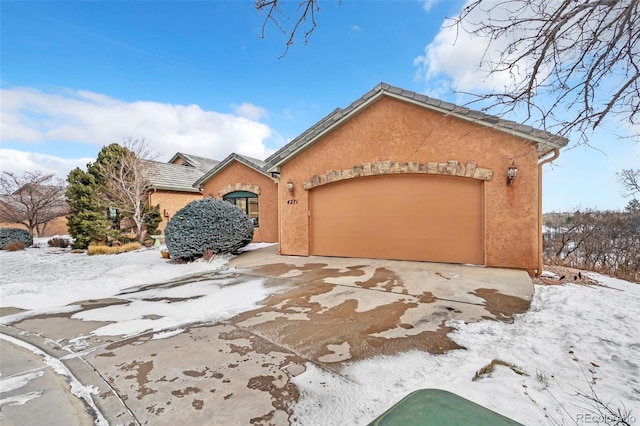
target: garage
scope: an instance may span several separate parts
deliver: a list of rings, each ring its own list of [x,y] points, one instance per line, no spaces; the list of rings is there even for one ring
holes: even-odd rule
[[[486,266],[524,269],[533,275],[542,272],[542,165],[556,158],[568,139],[542,130],[446,102],[384,83],[380,84],[344,108],[336,109],[267,158],[265,169],[278,179],[279,252],[284,255],[302,256],[319,255],[478,264]]]
[[[315,255],[394,259],[456,263],[483,264],[483,180],[450,176],[415,174],[373,176],[345,180],[317,187],[309,191],[310,203],[310,254]]]

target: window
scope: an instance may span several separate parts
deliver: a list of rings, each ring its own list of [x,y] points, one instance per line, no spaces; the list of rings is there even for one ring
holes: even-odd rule
[[[223,197],[223,200],[235,205],[245,213],[253,223],[255,228],[259,226],[259,214],[258,195],[247,191],[237,191],[228,194]]]

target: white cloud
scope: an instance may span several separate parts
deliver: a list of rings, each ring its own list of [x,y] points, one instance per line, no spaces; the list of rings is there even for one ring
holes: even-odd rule
[[[70,171],[77,167],[85,169],[87,163],[95,161],[95,158],[78,158],[66,159],[54,156],[32,152],[27,152],[11,149],[0,149],[0,163],[2,171],[11,172],[20,175],[27,171],[41,171],[47,174],[54,173],[59,179],[66,179]]]
[[[471,34],[471,32],[490,20],[495,23],[503,21],[505,17],[515,12],[508,10],[518,5],[504,3],[491,8],[489,12],[481,8],[475,8],[467,18],[463,24],[465,30],[459,28],[451,21],[445,21],[433,41],[426,46],[424,54],[415,58],[414,63],[418,68],[418,76],[431,83],[442,84],[440,80],[444,79],[450,81],[451,88],[458,91],[471,92],[479,90],[490,91],[496,88],[500,90],[519,82],[527,76],[514,74],[510,72],[495,72],[490,74],[490,63],[497,60],[505,51],[510,42],[522,36],[522,33],[506,32],[504,37],[496,39],[490,42],[489,38]],[[522,62],[520,69],[523,73],[528,68],[528,64]],[[427,1],[424,8],[433,6],[431,1]],[[535,31],[532,27],[528,31]]]
[[[233,104],[232,107],[236,115],[252,120],[259,120],[264,117],[268,116],[268,112],[263,108],[250,103],[243,103],[239,105]]]
[[[278,137],[268,126],[250,119],[266,115],[266,110],[250,104],[241,104],[238,109],[244,116],[233,115],[203,110],[199,105],[176,105],[147,101],[127,102],[98,93],[70,90],[48,93],[29,88],[12,88],[0,90],[2,99],[1,138],[3,142],[24,144],[22,160],[37,161],[55,157],[26,152],[35,150],[33,144],[51,144],[62,141],[90,144],[97,147],[116,142],[121,142],[125,137],[144,138],[154,150],[168,157],[179,151],[221,160],[233,151],[261,159],[273,152],[265,146],[265,140]],[[59,158],[53,162],[64,162],[63,157],[74,155],[60,151]],[[11,150],[2,150],[3,170],[8,162],[4,156]],[[17,151],[10,151],[15,156]]]
[[[354,23],[351,27],[352,30],[357,32],[361,32],[364,30],[361,27],[355,24]]]
[[[423,9],[427,12],[429,12],[435,5],[440,0],[423,0]]]

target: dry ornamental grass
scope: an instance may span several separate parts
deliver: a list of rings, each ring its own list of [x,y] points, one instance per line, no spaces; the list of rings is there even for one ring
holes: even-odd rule
[[[88,246],[87,253],[88,255],[107,254],[118,254],[131,251],[137,250],[141,248],[141,245],[136,242],[134,243],[130,243],[119,246],[92,245]]]
[[[26,244],[22,242],[16,241],[15,242],[11,242],[7,244],[4,248],[4,250],[11,251],[16,251],[23,250],[26,248]]]

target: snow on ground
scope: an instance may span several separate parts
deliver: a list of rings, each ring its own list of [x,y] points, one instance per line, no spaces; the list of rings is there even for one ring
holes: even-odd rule
[[[534,299],[528,312],[517,317],[513,325],[490,320],[470,324],[451,322],[457,330],[450,336],[466,349],[435,355],[415,351],[392,357],[381,357],[351,364],[338,376],[309,364],[306,372],[293,379],[301,391],[300,401],[293,407],[295,423],[303,425],[366,424],[413,390],[425,388],[437,388],[451,391],[527,425],[595,423],[589,414],[590,405],[574,395],[577,390],[588,393],[594,376],[596,395],[613,406],[632,410],[631,424],[640,419],[640,323],[640,285],[595,274],[591,275],[605,286],[564,285],[560,286],[536,286]],[[63,306],[81,300],[111,297],[124,289],[146,284],[165,282],[176,277],[219,269],[226,263],[227,258],[217,258],[212,262],[173,264],[161,258],[158,250],[144,250],[112,256],[89,256],[56,249],[42,248],[15,252],[0,251],[0,306],[51,312],[72,308]],[[218,278],[171,288],[144,289],[127,294],[128,306],[118,305],[76,313],[80,319],[115,321],[95,332],[132,334],[149,329],[156,331],[154,338],[166,338],[181,332],[180,326],[192,321],[213,319],[206,312],[218,311],[220,315],[227,316],[249,309],[268,294],[260,280],[230,285],[226,273]],[[507,367],[498,367],[491,376],[472,382],[473,374],[494,359],[499,359],[524,369],[528,376],[517,375]],[[186,299],[170,304],[160,301],[168,298]]]
[[[156,289],[137,293],[127,296],[128,304],[92,309],[74,314],[71,318],[89,321],[112,321],[113,323],[94,330],[93,335],[135,335],[148,331],[161,331],[193,323],[226,319],[254,307],[270,293],[263,284],[263,279],[255,279],[233,285],[227,280],[221,280],[209,280],[192,283],[169,289]],[[155,339],[173,336],[168,332],[155,334]],[[185,300],[169,303],[161,301],[173,297]],[[159,301],[151,301],[147,299],[156,299]]]
[[[53,370],[57,374],[66,377],[69,384],[69,389],[72,394],[83,400],[86,405],[90,407],[95,417],[93,422],[97,426],[108,426],[108,423],[95,404],[91,396],[98,393],[97,387],[89,386],[84,386],[66,366],[63,362],[49,355],[35,346],[21,340],[6,335],[0,334],[0,338],[25,349],[42,358],[43,362]],[[41,396],[43,392],[32,392],[25,394],[0,400],[0,406],[4,404],[13,405],[20,405]],[[38,377],[24,377],[24,374],[21,378],[26,380],[19,380],[13,385],[19,385],[19,388],[23,387],[31,380]],[[3,388],[3,393],[8,391]]]
[[[575,395],[577,390],[589,394],[593,370],[596,378],[595,391],[600,398],[616,407],[632,410],[631,424],[640,419],[640,322],[640,285],[593,274],[595,278],[609,287],[569,285],[559,286],[537,286],[530,311],[519,316],[513,324],[491,321],[466,324],[458,321],[451,324],[458,329],[451,337],[466,348],[441,355],[414,352],[392,357],[381,357],[349,365],[343,372],[343,378],[308,364],[308,370],[294,379],[302,396],[294,409],[297,425],[349,424],[358,425],[368,423],[412,391],[425,388],[448,390],[527,425],[570,424],[589,424],[594,419],[590,404]],[[493,375],[473,382],[474,373],[494,359],[500,359],[524,369],[528,376],[518,375],[506,367],[498,367]]]
[[[117,296],[128,301],[126,305],[109,306],[76,313],[72,318],[88,321],[112,322],[93,331],[93,335],[134,335],[148,331],[158,331],[154,338],[165,338],[177,334],[176,328],[195,322],[222,320],[254,307],[273,290],[267,290],[262,279],[243,280],[239,283],[223,274],[215,278],[166,288],[161,286],[140,291],[137,286],[165,282],[177,277],[221,269],[231,256],[216,256],[209,262],[202,260],[187,264],[174,264],[161,257],[159,250],[147,249],[116,255],[97,255],[91,256],[81,253],[75,254],[68,250],[48,248],[40,243],[39,247],[15,252],[0,252],[0,296],[0,306],[21,308],[29,310],[2,317],[0,323],[11,323],[37,314],[73,312],[81,307],[67,304],[85,300],[108,298],[127,290],[125,295]],[[271,244],[249,244],[243,251],[254,250]]]
[[[168,281],[173,278],[195,273],[217,270],[227,263],[228,258],[223,256],[215,256],[211,262],[199,261],[187,264],[173,264],[161,257],[159,250],[146,249],[115,255],[99,255],[89,256],[83,253],[73,254],[68,250],[52,248],[31,248],[23,251],[10,252],[4,251],[0,252],[0,302],[3,307],[10,306],[25,309],[47,309],[66,305],[75,301],[105,298],[117,294],[120,290],[139,285]]]

